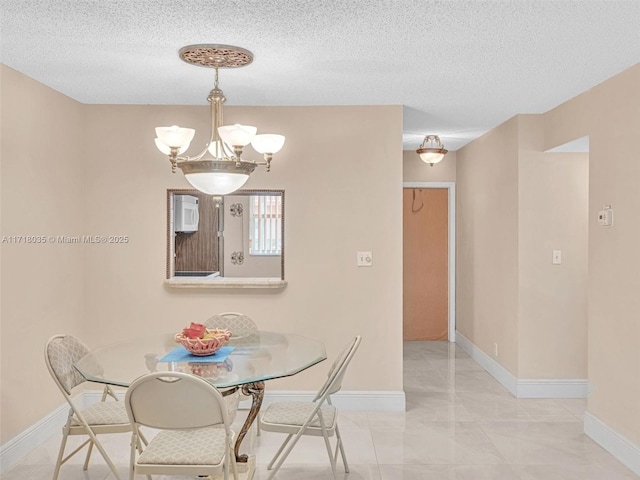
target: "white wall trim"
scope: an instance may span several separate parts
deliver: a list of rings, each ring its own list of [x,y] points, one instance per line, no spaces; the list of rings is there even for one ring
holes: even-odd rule
[[[456,205],[455,182],[403,182],[403,188],[446,188],[448,191],[448,260],[449,293],[449,300],[448,337],[449,342],[456,342],[456,336],[456,270]]]
[[[517,398],[588,398],[588,381],[585,379],[519,379],[517,382]]]
[[[0,474],[3,474],[53,436],[61,431],[67,418],[69,406],[65,403],[24,431],[0,447]],[[405,412],[405,391],[342,391],[332,396],[332,401],[337,408],[346,411]],[[263,408],[274,401],[310,401],[315,397],[316,391],[266,391],[263,400]],[[102,390],[87,390],[77,396],[74,400],[79,407],[85,407],[101,400]],[[115,392],[119,399],[124,399],[125,391],[119,390]],[[241,408],[250,408],[250,400],[241,402]]]
[[[588,398],[588,381],[584,379],[518,379],[499,363],[470,341],[461,333],[457,331],[456,342],[475,361],[517,398]]]
[[[601,446],[622,463],[636,474],[640,476],[640,446],[635,444],[613,429],[593,414],[586,412],[584,418],[584,433]]]
[[[456,344],[460,346],[466,353],[501,384],[513,395],[517,397],[517,379],[505,368],[474,344],[458,331],[456,334]]]
[[[67,419],[70,406],[66,402],[40,420],[13,438],[8,441],[0,447],[0,475],[4,473],[55,434],[61,431]],[[81,401],[82,394],[78,396],[77,401]]]

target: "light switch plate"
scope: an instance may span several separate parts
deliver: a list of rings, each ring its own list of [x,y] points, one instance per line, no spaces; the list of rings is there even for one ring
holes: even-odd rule
[[[357,266],[362,267],[371,267],[372,265],[372,252],[357,252]]]
[[[556,265],[560,265],[562,262],[561,251],[559,250],[553,250],[552,255],[552,264]]]

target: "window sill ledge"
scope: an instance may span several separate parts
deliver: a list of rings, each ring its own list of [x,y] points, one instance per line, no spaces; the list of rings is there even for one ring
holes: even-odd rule
[[[204,277],[175,277],[170,279],[166,279],[164,283],[171,288],[203,288],[226,289],[284,289],[287,285],[287,281],[276,277],[246,277],[242,278],[224,277],[202,278]]]

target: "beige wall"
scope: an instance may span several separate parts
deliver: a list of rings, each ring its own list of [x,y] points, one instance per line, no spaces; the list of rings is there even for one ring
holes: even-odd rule
[[[456,152],[448,152],[440,163],[430,166],[422,161],[415,150],[403,150],[403,182],[456,182]]]
[[[2,110],[1,115],[1,236],[82,235],[84,186],[84,109],[80,104],[44,86],[5,66],[0,64]],[[83,246],[76,244],[54,244],[47,239],[47,244],[2,244],[1,334],[2,388],[1,433],[0,440],[3,444],[61,404],[63,399],[46,370],[42,352],[47,339],[55,333],[68,333],[85,336]]]
[[[519,119],[519,261],[518,378],[587,379],[587,320],[588,204],[589,160],[587,153],[543,153],[543,117],[539,115],[521,115]],[[561,250],[563,260],[560,265],[552,265],[552,250]]]
[[[640,205],[640,163],[637,159],[637,139],[640,128],[640,63],[541,116],[518,115],[457,152],[457,227],[458,329],[488,354],[492,355],[497,323],[506,330],[503,336],[515,357],[501,358],[503,347],[497,360],[519,378],[579,378],[584,370],[584,336],[580,328],[585,311],[580,291],[584,282],[584,262],[575,263],[575,254],[586,247],[578,239],[585,228],[579,218],[582,207],[575,201],[588,195],[587,371],[590,388],[588,411],[637,445],[640,441],[640,411],[636,408],[640,394],[640,323],[636,314],[640,309],[640,297],[637,293],[637,272],[640,268],[640,225],[636,220]],[[558,156],[541,152],[587,135],[590,140],[589,165],[585,169],[583,156]],[[548,215],[554,208],[551,197],[564,198],[564,206],[574,213],[562,220],[554,215],[546,233],[538,215],[539,208]],[[611,229],[597,225],[597,214],[604,204],[611,204],[615,212],[615,224]],[[563,264],[556,270],[549,265],[551,249],[571,241],[574,246],[563,251]],[[544,196],[536,191],[536,184],[546,176]],[[505,278],[519,286],[516,293],[504,283]],[[570,190],[577,196],[571,200],[565,195]],[[584,178],[588,173],[589,183],[586,194]],[[518,307],[517,315],[512,315],[514,302]],[[552,304],[552,298],[564,300]]]
[[[640,444],[640,411],[637,406],[640,395],[640,324],[637,313],[640,309],[637,274],[640,269],[640,224],[637,219],[640,206],[638,135],[640,128],[640,63],[545,114],[545,148],[549,148],[589,134],[590,145],[589,226],[588,368],[591,391],[588,406],[589,411],[637,445]],[[615,212],[615,222],[612,228],[601,228],[597,223],[597,213],[604,204],[611,204]]]
[[[289,285],[282,291],[229,291],[172,289],[165,286],[166,188],[190,188],[180,173],[171,175],[169,161],[154,148],[154,126],[175,123],[197,128],[194,150],[204,143],[203,133],[208,129],[208,107],[98,106],[79,104],[3,66],[2,75],[2,235],[126,235],[131,240],[126,244],[2,246],[2,443],[23,431],[63,401],[46,371],[41,352],[47,338],[55,332],[78,334],[92,347],[150,331],[176,331],[192,320],[203,320],[220,311],[242,311],[254,317],[261,328],[298,333],[324,341],[331,359],[353,335],[363,334],[363,342],[344,384],[346,390],[402,391],[402,235],[401,230],[402,206],[401,107],[227,107],[227,122],[250,121],[262,130],[286,134],[288,143],[274,161],[271,173],[256,171],[245,187],[285,189],[287,202],[286,251],[286,274]],[[326,363],[290,379],[271,383],[267,388],[313,390],[325,379]],[[356,252],[361,249],[374,252],[374,268],[356,268]],[[35,354],[24,356],[19,340],[26,332]]]
[[[458,216],[457,229],[457,329],[519,379],[584,379],[587,374],[587,325],[586,321],[588,158],[586,154],[543,154],[543,117],[539,115],[519,115],[458,151],[457,174]],[[551,265],[552,250],[562,250],[562,265]]]
[[[286,278],[290,284],[282,291],[228,291],[171,289],[164,285],[166,189],[188,186],[181,173],[171,175],[169,161],[155,149],[153,127],[173,123],[196,127],[198,133],[192,144],[196,150],[206,141],[202,137],[208,126],[207,107],[143,106],[87,106],[87,145],[100,145],[86,162],[87,211],[93,212],[85,228],[93,234],[122,234],[131,237],[128,245],[88,246],[86,261],[87,279],[86,296],[89,336],[94,343],[105,343],[152,330],[177,331],[190,321],[204,320],[216,312],[241,311],[255,318],[261,328],[298,333],[325,341],[330,358],[338,352],[350,336],[363,334],[361,349],[346,380],[345,390],[402,390],[402,290],[401,107],[226,107],[225,120],[230,123],[250,121],[264,131],[281,132],[288,141],[273,163],[271,174],[259,168],[245,187],[285,189],[286,195]],[[271,389],[315,389],[323,382],[327,366],[322,365],[287,380],[268,384]],[[373,268],[356,267],[357,250],[373,251]],[[104,136],[121,140],[112,144],[103,142]]]
[[[516,376],[518,369],[517,341],[518,291],[518,118],[517,116],[457,151],[456,192],[456,280],[456,312],[457,330]],[[498,343],[498,357],[494,355],[494,343]]]

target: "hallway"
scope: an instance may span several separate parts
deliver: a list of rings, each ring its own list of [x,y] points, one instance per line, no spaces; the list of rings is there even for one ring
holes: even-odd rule
[[[586,399],[516,399],[455,344],[444,342],[404,342],[404,377],[407,406],[402,429],[389,435],[387,440],[404,459],[402,466],[388,466],[379,458],[384,479],[421,480],[442,479],[543,480],[569,480],[632,479],[639,478],[583,434],[582,415],[586,406]]]

